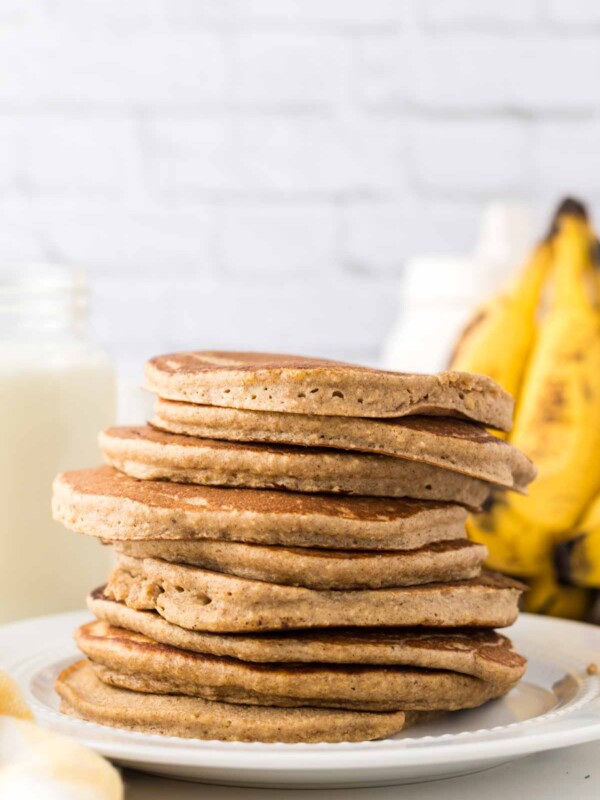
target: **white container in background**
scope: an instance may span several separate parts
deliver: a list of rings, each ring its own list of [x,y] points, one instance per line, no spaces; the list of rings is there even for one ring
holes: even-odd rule
[[[477,249],[471,256],[423,256],[412,259],[406,264],[399,302],[398,318],[385,342],[381,366],[388,369],[412,372],[435,372],[447,368],[452,351],[461,331],[479,305],[500,289],[512,271],[516,269],[525,257],[533,242],[533,228],[530,210],[519,204],[491,204],[484,212]]]
[[[111,363],[103,351],[87,335],[87,293],[84,275],[67,267],[43,264],[0,266],[0,622],[83,607],[87,592],[104,582],[109,565],[109,551],[96,540],[73,533],[51,519],[51,483],[58,472],[95,465],[101,460],[97,445],[97,432],[113,422],[115,413],[115,377]]]

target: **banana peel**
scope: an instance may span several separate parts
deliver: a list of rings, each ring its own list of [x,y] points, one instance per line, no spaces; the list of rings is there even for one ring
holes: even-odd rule
[[[540,576],[527,582],[530,589],[523,596],[523,610],[532,613],[547,615],[575,620],[585,619],[593,604],[594,593],[582,588],[562,585],[557,578],[551,563],[546,563],[545,568]]]
[[[494,569],[532,581],[532,592],[527,603],[531,607],[552,609],[564,616],[571,616],[571,605],[579,610],[586,604],[586,595],[569,591],[553,578],[552,561],[555,547],[566,538],[563,531],[570,531],[600,487],[600,316],[596,308],[596,293],[589,288],[598,277],[591,258],[592,235],[587,220],[581,211],[567,206],[557,218],[553,230],[551,275],[553,293],[533,344],[533,349],[523,373],[514,426],[509,441],[528,455],[538,467],[538,477],[525,496],[494,491],[483,512],[468,519],[468,531],[472,539],[487,546],[489,553],[487,564]],[[583,546],[588,554],[590,542]]]
[[[556,561],[559,574],[562,580],[576,586],[600,589],[600,495],[598,495],[590,506],[580,522],[564,541],[558,544],[556,550]]]
[[[543,284],[551,267],[553,244],[550,237],[537,247],[530,260],[508,289],[478,310],[466,327],[454,350],[450,365],[452,369],[488,375],[514,396],[518,395],[528,359],[535,341],[535,319]]]
[[[547,530],[522,519],[512,506],[504,490],[494,490],[482,513],[470,516],[467,521],[467,531],[470,539],[487,547],[488,551],[486,565],[491,569],[521,578],[530,578],[543,574],[548,554],[548,534]]]
[[[0,670],[0,716],[9,716],[23,720],[34,721],[34,716],[26,702],[26,701],[17,682],[7,673]]]
[[[591,239],[588,223],[579,217],[570,216],[561,218],[555,241],[554,298],[542,324],[517,403],[514,428],[508,440],[533,460],[538,468],[538,475],[527,496],[514,495],[510,500],[511,506],[525,522],[557,534],[573,527],[600,487],[600,323],[600,316],[586,289],[586,280],[594,270],[590,257]]]

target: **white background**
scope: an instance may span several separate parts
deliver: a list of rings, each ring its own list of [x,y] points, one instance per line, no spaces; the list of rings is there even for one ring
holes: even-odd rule
[[[186,347],[270,348],[373,361],[394,317],[403,264],[413,254],[468,251],[474,243],[481,206],[492,197],[533,202],[541,220],[564,191],[582,194],[593,206],[600,198],[600,3],[593,0],[25,0],[0,0],[0,260],[39,258],[77,263],[88,267],[96,290],[94,331],[128,373],[151,353]]]

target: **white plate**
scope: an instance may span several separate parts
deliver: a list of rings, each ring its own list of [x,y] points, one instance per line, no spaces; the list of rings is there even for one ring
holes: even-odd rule
[[[586,668],[591,662],[600,663],[600,627],[526,615],[509,631],[519,650],[530,659],[525,679],[505,698],[475,710],[454,713],[390,739],[375,742],[318,745],[252,744],[182,739],[122,731],[60,715],[52,683],[60,669],[78,657],[72,638],[73,630],[90,617],[84,611],[35,619],[0,627],[0,668],[9,670],[20,683],[41,725],[73,736],[121,764],[155,774],[214,783],[250,786],[306,787],[354,787],[416,782],[477,772],[529,754],[600,739],[600,677],[587,674]]]

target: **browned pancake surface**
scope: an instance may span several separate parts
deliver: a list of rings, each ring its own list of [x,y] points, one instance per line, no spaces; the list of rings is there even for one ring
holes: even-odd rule
[[[207,439],[247,442],[277,443],[305,447],[316,447],[374,453],[421,462],[455,471],[522,492],[535,476],[535,468],[526,456],[506,442],[492,435],[479,424],[443,417],[408,416],[400,419],[364,419],[226,408],[174,401],[157,398],[152,426],[164,431]]]
[[[200,698],[177,695],[168,696],[130,691],[109,686],[98,679],[88,661],[81,661],[62,671],[56,682],[56,690],[61,698],[61,710],[66,714],[100,724],[154,734],[211,740],[297,743],[363,741],[391,736],[423,717],[419,713],[389,712],[382,713],[310,708],[278,708],[236,705],[208,701]]]
[[[165,433],[149,426],[124,426],[106,430],[99,437],[101,450],[108,463],[131,477],[148,480],[167,480],[180,483],[268,489],[283,489],[300,492],[316,492],[352,494],[366,496],[403,497],[459,503],[474,509],[480,508],[491,492],[490,484],[477,479],[422,462],[355,452],[343,452],[322,448],[306,448],[283,445],[265,445],[202,439]]]
[[[330,550],[310,548],[292,548],[281,546],[265,546],[210,540],[180,541],[137,541],[116,543],[117,552],[138,558],[157,558],[248,578],[287,585],[304,586],[317,589],[373,589],[469,579],[478,576],[488,551],[484,546],[463,539],[434,543],[414,550],[396,551]]]
[[[521,584],[491,573],[466,581],[387,589],[354,591],[318,590],[267,583],[170,563],[157,559],[138,559],[121,555],[106,587],[107,596],[137,609],[158,611],[165,619],[184,628],[220,632],[241,632],[340,626],[414,626],[457,627],[461,626],[502,627],[514,623],[518,612],[518,600],[523,588]]]
[[[465,510],[458,505],[402,499],[391,499],[308,494],[267,490],[231,489],[137,480],[107,466],[61,474],[54,482],[53,509],[55,518],[73,530],[108,540],[163,539],[187,539],[202,538],[291,545],[359,549],[414,549],[430,542],[464,537]]]
[[[399,667],[322,664],[259,664],[181,650],[158,643],[145,636],[98,621],[81,627],[76,633],[76,643],[98,668],[97,673],[101,680],[124,688],[168,694],[187,694],[213,700],[259,705],[349,708],[368,711],[405,710],[423,711],[450,710],[477,706],[508,691],[514,684],[514,680],[488,682],[472,676],[452,671]]]
[[[154,640],[183,650],[233,658],[241,661],[263,663],[314,663],[407,666],[457,671],[493,682],[515,681],[524,673],[525,659],[516,652],[508,638],[491,629],[365,628],[336,628],[254,634],[219,634],[186,630],[166,621],[155,612],[130,609],[126,605],[108,599],[101,588],[88,597],[88,606],[96,617],[113,626],[142,634]]]
[[[431,414],[469,418],[498,429],[508,430],[511,426],[513,399],[489,378],[457,372],[445,372],[432,375],[391,372],[320,359],[278,354],[206,351],[168,354],[151,359],[145,369],[147,387],[163,398],[227,407],[359,417],[396,417],[408,414]]]

